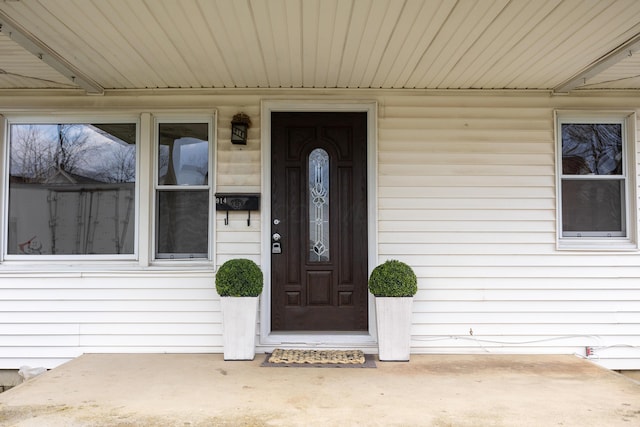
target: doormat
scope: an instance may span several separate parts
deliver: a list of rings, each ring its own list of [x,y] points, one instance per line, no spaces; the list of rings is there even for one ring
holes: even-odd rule
[[[295,350],[275,349],[272,354],[268,354],[261,366],[270,367],[313,367],[336,368],[375,368],[376,366],[373,355],[365,355],[361,350]]]

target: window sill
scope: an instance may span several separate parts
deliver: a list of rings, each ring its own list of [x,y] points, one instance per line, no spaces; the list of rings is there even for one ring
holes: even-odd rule
[[[638,246],[636,243],[625,240],[618,240],[576,239],[562,239],[557,244],[557,250],[562,251],[598,251],[609,252],[613,251],[626,252],[638,251]]]
[[[165,277],[178,276],[176,277],[212,276],[215,272],[213,263],[209,261],[201,263],[190,262],[185,264],[173,263],[166,265],[156,265],[142,266],[137,262],[77,262],[68,260],[56,262],[48,261],[24,261],[6,261],[0,264],[0,277],[12,276],[17,277],[63,277],[67,278],[96,277],[153,277],[158,276]]]

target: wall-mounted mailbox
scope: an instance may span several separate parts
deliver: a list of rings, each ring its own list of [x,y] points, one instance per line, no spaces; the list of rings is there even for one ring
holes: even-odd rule
[[[223,193],[216,193],[216,210],[226,211],[225,225],[228,225],[228,215],[229,211],[247,211],[248,213],[247,225],[250,226],[250,219],[251,211],[259,210],[260,202],[260,194]]]

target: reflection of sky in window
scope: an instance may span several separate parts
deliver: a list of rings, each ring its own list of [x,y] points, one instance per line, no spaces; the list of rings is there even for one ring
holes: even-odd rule
[[[206,185],[208,176],[208,141],[190,137],[182,137],[174,141],[172,150],[170,145],[160,145],[159,150],[158,171],[159,183],[169,185],[174,183],[166,182],[166,178],[169,172],[169,166],[171,161],[176,179],[175,185]]]
[[[178,185],[203,185],[207,183],[208,163],[208,142],[199,139],[188,137],[184,137],[174,141],[173,152],[173,165]]]
[[[73,173],[97,180],[135,182],[135,145],[126,142],[111,134],[91,124],[61,124],[68,126],[66,137],[75,148],[72,155],[77,157],[75,161],[76,169]],[[28,176],[33,162],[41,162],[49,167],[55,167],[53,160],[56,151],[59,147],[58,124],[11,124],[11,156],[10,173],[14,176]],[[123,168],[131,169],[123,174]],[[28,135],[30,140],[25,142]]]

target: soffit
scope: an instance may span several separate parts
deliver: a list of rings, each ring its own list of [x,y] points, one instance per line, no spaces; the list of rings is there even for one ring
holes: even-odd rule
[[[190,88],[371,88],[394,89],[515,89],[552,90],[575,78],[640,33],[640,2],[631,0],[323,0],[7,0],[0,2],[0,18],[24,34],[45,52],[72,71],[68,73],[50,67],[5,29],[0,34],[0,72],[0,89],[82,87],[68,75],[81,76],[101,89]],[[633,55],[584,80],[574,88],[640,89],[637,58]]]

